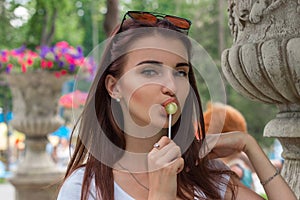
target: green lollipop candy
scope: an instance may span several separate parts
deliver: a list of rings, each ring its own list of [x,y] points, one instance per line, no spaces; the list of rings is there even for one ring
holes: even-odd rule
[[[172,114],[176,113],[178,108],[176,103],[174,102],[170,102],[172,103],[167,104],[165,108],[165,110],[166,110],[168,114]]]

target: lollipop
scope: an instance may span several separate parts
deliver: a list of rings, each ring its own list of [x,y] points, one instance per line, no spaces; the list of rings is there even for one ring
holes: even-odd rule
[[[170,102],[172,103],[168,103],[165,107],[166,112],[169,114],[169,123],[168,136],[171,140],[171,130],[172,114],[175,114],[177,111],[178,107],[176,103],[174,102]]]
[[[168,114],[172,115],[172,114],[176,113],[178,108],[176,103],[172,102],[168,104],[167,104],[165,108],[165,110],[166,110]]]

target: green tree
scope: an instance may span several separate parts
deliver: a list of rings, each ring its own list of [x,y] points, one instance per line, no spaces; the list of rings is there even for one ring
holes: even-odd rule
[[[72,7],[72,3],[67,0],[50,0],[46,1],[42,0],[38,0],[34,1],[30,1],[29,4],[32,4],[34,9],[34,13],[28,23],[29,29],[27,33],[27,37],[26,42],[28,47],[34,47],[40,45],[51,45],[54,39],[56,31],[56,24],[59,16],[65,20],[68,19],[69,12]],[[65,28],[73,20],[67,20],[69,23],[65,24]]]
[[[84,52],[87,56],[97,44],[106,39],[106,34],[104,26],[105,18],[113,21],[108,24],[113,25],[119,22],[124,13],[129,10],[142,10],[159,12],[184,17],[193,21],[189,36],[200,43],[212,58],[221,72],[220,60],[221,56],[221,49],[230,47],[232,43],[232,38],[228,26],[228,15],[226,11],[227,7],[226,3],[220,1],[226,0],[184,0],[180,1],[160,0],[142,0],[138,1],[128,0],[120,0],[116,1],[112,0],[103,1],[99,0],[78,0],[74,1],[64,0],[33,0],[23,1],[12,0],[8,1],[0,1],[0,25],[1,29],[0,40],[0,49],[9,48],[15,48],[25,43],[30,47],[34,47],[41,44],[50,44],[64,39],[74,46],[80,45],[84,47]],[[260,141],[268,145],[267,139],[262,139],[262,132],[266,123],[275,116],[276,110],[273,106],[251,101],[240,95],[226,84],[227,102],[238,109],[244,114],[248,124],[248,130],[252,134]],[[204,106],[210,99],[207,88],[201,75],[197,75],[199,86]],[[19,25],[11,23],[18,18],[15,11],[20,8],[24,8],[28,11],[29,21],[24,21]],[[118,3],[120,10],[116,10],[116,4],[114,4],[113,9],[106,7],[109,3]]]
[[[1,29],[0,34],[0,49],[10,48],[12,46],[19,46],[24,43],[24,40],[27,28],[22,26],[23,22],[22,16],[17,16],[16,13],[17,9],[23,8],[27,8],[25,6],[15,2],[16,1],[2,1],[4,0],[0,1],[0,25]]]

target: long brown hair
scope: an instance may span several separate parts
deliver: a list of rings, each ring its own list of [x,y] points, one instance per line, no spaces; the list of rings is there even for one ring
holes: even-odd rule
[[[122,73],[122,65],[127,57],[118,53],[128,47],[137,37],[143,37],[160,33],[155,30],[149,30],[137,33],[137,29],[146,25],[132,22],[123,23],[122,30],[123,30],[122,37],[116,37],[117,28],[112,38],[110,38],[105,51],[95,79],[91,87],[86,105],[75,126],[73,133],[78,131],[78,135],[76,145],[64,179],[65,180],[77,169],[84,166],[85,170],[82,185],[81,200],[88,199],[89,192],[93,179],[95,182],[96,192],[98,199],[114,199],[114,183],[112,167],[122,156],[126,145],[124,135],[122,129],[123,123],[121,107],[113,100],[112,100],[105,87],[105,78],[109,74],[115,77],[120,77]],[[219,192],[222,184],[228,184],[224,177],[224,173],[230,174],[230,171],[223,171],[212,169],[207,158],[199,159],[199,151],[203,143],[205,136],[205,130],[200,97],[197,88],[193,69],[191,66],[188,76],[190,85],[192,89],[187,98],[180,119],[176,122],[172,131],[172,137],[175,141],[182,148],[184,163],[184,169],[178,175],[177,196],[185,200],[194,195],[195,187],[203,192],[208,199],[222,199]],[[187,37],[183,34],[178,38],[178,30],[171,24],[167,21],[161,20],[156,24],[146,26],[148,27],[164,28],[175,32],[167,35],[168,38],[175,37],[182,40],[190,56],[191,45]],[[234,187],[229,184],[229,185],[234,195]],[[201,133],[196,139],[195,133]],[[196,112],[197,120],[192,114]],[[177,134],[184,131],[184,134]]]

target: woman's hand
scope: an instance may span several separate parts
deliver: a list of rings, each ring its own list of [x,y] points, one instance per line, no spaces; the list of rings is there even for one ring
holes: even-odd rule
[[[208,153],[208,157],[212,159],[217,158],[225,157],[238,152],[242,151],[246,153],[260,180],[264,181],[270,179],[268,178],[273,177],[271,181],[264,185],[264,189],[269,199],[276,200],[287,199],[292,200],[296,200],[296,197],[293,192],[283,178],[279,175],[275,176],[276,170],[275,168],[256,141],[251,135],[245,133],[239,132],[229,132],[217,135],[215,134],[207,135],[206,141],[208,148],[204,151],[209,152],[207,151],[212,150]],[[249,190],[246,190],[239,186],[237,199],[245,199],[249,198]],[[204,156],[200,150],[199,156]]]
[[[168,137],[164,136],[156,143],[160,146],[152,149],[148,155],[149,182],[149,194],[148,199],[176,199],[177,189],[177,174],[182,171],[184,165],[184,161],[181,155],[181,151],[179,146],[178,146],[171,140]]]
[[[225,157],[243,151],[247,154],[252,145],[252,144],[257,143],[256,142],[252,136],[243,132],[235,131],[236,132],[232,132],[217,134],[208,134],[206,137],[206,144],[210,151],[207,156],[211,159]]]

